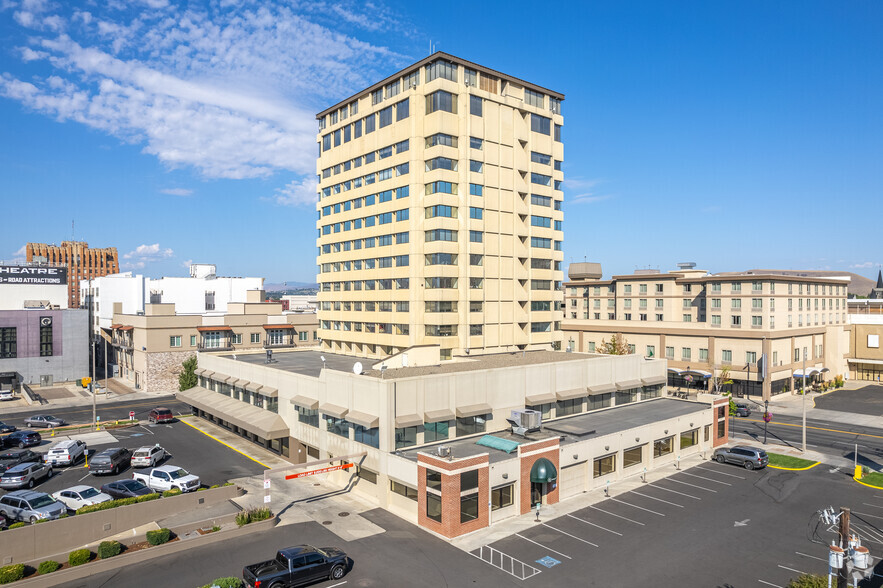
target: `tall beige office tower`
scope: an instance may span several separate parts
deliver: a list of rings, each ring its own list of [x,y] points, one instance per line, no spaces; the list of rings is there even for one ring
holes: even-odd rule
[[[439,345],[442,360],[470,353],[561,348],[561,310],[563,191],[562,94],[441,52],[422,60],[319,113],[318,206],[319,335],[325,350],[380,359],[416,345]]]

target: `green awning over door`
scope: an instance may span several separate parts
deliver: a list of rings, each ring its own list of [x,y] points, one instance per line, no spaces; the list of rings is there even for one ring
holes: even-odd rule
[[[552,462],[545,458],[539,458],[533,465],[530,472],[530,481],[533,483],[551,483],[557,481],[557,471]]]

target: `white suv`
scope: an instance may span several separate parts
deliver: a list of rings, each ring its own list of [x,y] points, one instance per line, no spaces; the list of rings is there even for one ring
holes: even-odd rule
[[[86,443],[80,440],[68,440],[59,442],[46,453],[45,461],[53,465],[73,465],[86,455],[87,447]]]

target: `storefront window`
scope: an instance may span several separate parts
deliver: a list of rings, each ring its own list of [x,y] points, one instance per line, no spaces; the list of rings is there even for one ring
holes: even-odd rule
[[[624,450],[623,455],[623,467],[627,468],[632,466],[641,464],[643,461],[643,445]]]
[[[439,472],[427,469],[426,472],[426,488],[433,490],[441,491],[442,478],[442,474]]]
[[[476,493],[461,497],[460,519],[461,523],[466,523],[478,519],[478,493]]]
[[[354,441],[365,444],[375,448],[379,448],[379,430],[377,427],[371,428],[367,428],[360,425],[354,425]]]
[[[552,403],[547,403],[538,405],[526,406],[527,409],[537,411],[541,413],[543,421],[548,420],[551,416]]]
[[[698,428],[683,432],[682,432],[680,436],[680,448],[683,449],[698,444]]]
[[[435,441],[446,440],[449,436],[449,421],[442,421],[435,423],[428,423],[424,424],[424,443],[429,443]]]
[[[673,436],[668,437],[654,442],[654,458],[660,457],[664,455],[672,453],[673,449]]]
[[[349,438],[349,427],[350,423],[344,419],[340,419],[329,415],[324,415],[326,422],[326,430],[331,433],[345,438]]]
[[[603,408],[610,407],[612,402],[612,393],[607,393],[605,394],[599,394],[590,396],[588,402],[588,410],[597,410]]]
[[[615,472],[616,467],[616,455],[614,454],[599,458],[594,460],[594,470],[593,477],[598,478],[609,474]]]
[[[416,445],[417,429],[418,429],[417,425],[412,427],[396,428],[395,437],[395,448],[397,449]]]
[[[492,510],[496,510],[510,506],[514,504],[513,497],[513,488],[514,484],[511,484],[491,490],[491,498]]]
[[[440,523],[442,520],[441,497],[431,493],[427,493],[426,498],[426,517]]]
[[[307,425],[318,428],[318,409],[311,409],[300,406],[296,406],[298,417],[298,421]]]
[[[486,415],[481,415],[479,416],[457,418],[456,428],[458,436],[462,436],[479,433],[484,433],[486,429]]]
[[[630,390],[616,391],[616,405],[618,406],[630,403],[637,402],[637,389],[628,389]]]
[[[278,398],[274,397],[265,397],[265,408],[269,411],[274,413],[278,413]]]
[[[641,396],[643,400],[659,397],[661,392],[662,385],[657,385],[647,386],[643,388]]]
[[[578,413],[582,411],[583,398],[574,398],[576,399],[563,400],[556,402],[556,416],[559,417]]]
[[[407,498],[416,502],[418,498],[417,489],[411,487],[392,480],[390,482],[390,487],[391,491]]]

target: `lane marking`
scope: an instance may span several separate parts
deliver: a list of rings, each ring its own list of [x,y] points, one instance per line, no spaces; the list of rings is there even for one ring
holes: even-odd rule
[[[864,433],[859,433],[851,431],[846,431],[812,426],[808,426],[805,428],[816,430],[860,436],[883,439],[883,436]],[[775,423],[775,426],[785,426],[789,427],[802,428],[802,424],[782,423]],[[763,423],[763,420],[745,419],[750,422]]]
[[[808,558],[814,559],[820,561],[826,562],[827,564],[828,560],[827,559],[811,555],[806,554],[799,552],[794,552],[798,555]]]
[[[638,525],[645,526],[645,524],[641,522],[630,519],[621,515],[606,511],[600,508],[591,505],[588,507],[612,516],[631,522]]]
[[[677,483],[703,490],[708,492],[717,493],[717,491],[712,489],[705,488],[694,484],[692,484],[671,478],[664,478],[663,480]]]
[[[515,536],[516,536],[541,547],[564,557],[568,559],[572,559],[571,557],[565,554],[550,548],[520,534],[516,533]]]
[[[744,480],[747,478],[740,476],[726,472],[720,471],[717,469],[712,468],[708,468],[701,466],[696,466],[695,469],[700,469],[706,471],[712,472],[716,474],[723,475]],[[718,465],[723,465],[722,463]]]
[[[671,505],[681,508],[684,508],[684,506],[679,504],[668,501],[658,498],[643,494],[637,491],[632,491],[632,493],[650,499],[654,500]]]
[[[576,536],[564,531],[551,526],[543,522],[543,525],[555,531],[563,534],[583,542],[596,547],[600,547],[596,544]]]
[[[653,484],[651,484],[652,487],[658,489],[673,493],[694,499],[695,500],[701,500],[701,498],[685,493],[677,491],[660,486]]]
[[[872,503],[862,503],[862,504],[876,508],[883,508],[883,506],[871,504]]]
[[[716,483],[723,485],[732,486],[732,484],[725,482],[702,476],[682,471],[681,474],[697,478]]]
[[[235,448],[214,436],[190,423],[182,419],[181,422],[223,445],[236,452],[257,463],[266,469],[272,469],[268,466],[257,459]]]
[[[796,439],[790,441],[783,439],[771,439],[767,441],[767,445],[772,445],[786,447],[796,447],[796,443],[800,441]],[[753,434],[733,432],[732,437],[743,437],[758,442],[759,434]],[[818,445],[807,443],[807,447],[818,447]]]
[[[763,584],[777,588],[784,588],[780,586],[779,585],[768,582],[764,580],[758,579],[758,583],[759,582]]]
[[[611,500],[616,502],[630,506],[634,508],[649,512],[655,514],[659,516],[667,516],[662,513],[657,512],[649,509],[626,502],[616,498],[611,498]]]
[[[863,516],[880,519],[883,519],[883,516],[869,514],[865,513],[855,512],[854,514],[858,515]]]
[[[151,430],[143,425],[140,425],[141,427],[142,428],[152,435],[156,435]]]
[[[347,583],[347,581],[343,581],[336,584],[334,584],[328,587],[329,588],[335,588],[335,587],[343,585]]]
[[[780,564],[779,563],[778,567],[801,575],[805,575],[807,573],[802,571],[787,567]]]
[[[621,533],[611,530],[596,524],[584,519],[575,516],[571,514],[566,515],[584,523],[598,528],[608,532],[619,536],[623,536]]]

